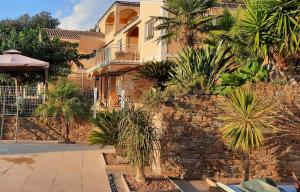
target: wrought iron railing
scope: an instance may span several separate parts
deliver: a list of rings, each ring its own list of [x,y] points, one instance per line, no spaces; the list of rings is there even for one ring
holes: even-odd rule
[[[105,66],[111,63],[121,64],[138,63],[140,56],[139,52],[138,45],[134,44],[129,44],[125,45],[121,44],[112,44],[114,45],[109,45],[109,46],[96,53],[96,66]]]

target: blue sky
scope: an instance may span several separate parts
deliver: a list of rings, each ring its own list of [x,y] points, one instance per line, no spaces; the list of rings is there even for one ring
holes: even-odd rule
[[[1,0],[0,13],[0,19],[11,18],[15,18],[23,14],[27,13],[33,15],[42,11],[47,11],[52,13],[52,15],[60,19],[61,23],[60,28],[78,30],[87,30],[93,27],[96,23],[105,10],[115,1],[113,0]],[[132,1],[137,1],[135,0],[129,0]]]

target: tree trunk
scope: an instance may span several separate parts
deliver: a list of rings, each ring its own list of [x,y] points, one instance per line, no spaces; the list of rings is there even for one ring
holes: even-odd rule
[[[250,175],[250,152],[246,154],[246,157],[244,165],[244,181],[249,181]]]
[[[65,141],[68,141],[66,142],[70,141],[69,138],[69,125],[68,124],[64,124],[67,126],[65,126],[66,128]]]
[[[139,166],[136,167],[136,173],[135,178],[137,182],[141,183],[145,183],[146,180],[145,179],[144,168],[143,167],[139,165]]]
[[[289,76],[287,72],[286,72],[288,69],[288,64],[286,60],[283,56],[276,52],[276,50],[271,50],[271,53],[270,53],[272,56],[274,65],[277,69],[280,74],[284,79],[285,81],[289,81],[292,85],[298,85],[298,82],[292,77],[291,79]]]

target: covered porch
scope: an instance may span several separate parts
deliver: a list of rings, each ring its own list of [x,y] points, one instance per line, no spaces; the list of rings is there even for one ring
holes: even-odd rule
[[[93,72],[90,76],[94,78],[94,87],[97,88],[97,97],[98,109],[100,110],[104,108],[119,108],[124,107],[125,103],[133,102],[131,101],[136,98],[135,92],[136,85],[135,78],[137,82],[140,81],[136,77],[137,72],[139,64],[128,64],[116,63],[105,66],[98,70]]]

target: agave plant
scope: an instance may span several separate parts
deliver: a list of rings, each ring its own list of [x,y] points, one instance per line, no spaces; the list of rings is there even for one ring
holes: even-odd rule
[[[273,101],[269,99],[259,97],[253,92],[248,88],[238,88],[229,94],[225,105],[221,107],[224,111],[219,118],[224,124],[220,130],[222,134],[223,139],[230,149],[243,151],[246,156],[244,180],[249,180],[250,162],[250,154],[252,150],[259,149],[263,144],[265,138],[265,134],[271,133],[277,130],[273,125],[274,119],[273,113],[274,107]]]
[[[136,168],[136,178],[135,176],[137,182],[145,182],[145,177],[144,170],[145,166],[149,165],[153,162],[158,145],[158,140],[159,138],[157,132],[152,123],[152,119],[150,118],[150,114],[140,109],[129,109],[127,117],[122,120],[121,125],[122,132],[120,133],[119,142],[119,147],[123,149],[125,156],[132,167]]]
[[[206,48],[197,49],[189,48],[184,49],[177,57],[177,65],[174,69],[172,74],[172,83],[183,86],[190,85],[200,88],[204,92],[210,93],[212,89],[217,83],[220,78],[221,74],[227,72],[231,71],[236,67],[233,61],[233,57],[234,55],[230,53],[230,47],[223,49],[223,40],[216,46],[209,46]]]
[[[96,126],[96,129],[92,131],[91,132],[89,136],[88,141],[91,145],[103,145],[101,146],[111,145],[116,147],[118,144],[119,132],[120,134],[119,124],[126,114],[126,111],[120,110],[122,111],[117,111],[113,110],[112,112],[106,111],[98,113],[97,114],[95,119],[92,119],[92,123]]]
[[[139,68],[139,76],[153,80],[155,83],[154,87],[159,89],[162,90],[165,88],[166,84],[170,79],[170,75],[171,71],[175,64],[171,61],[149,61]]]
[[[234,72],[230,73],[223,73],[221,76],[221,81],[220,85],[216,86],[214,90],[214,93],[224,95],[228,94],[230,92],[236,88],[241,86],[247,83],[255,83],[267,80],[269,76],[269,72],[266,65],[261,65],[257,59],[249,59],[245,65],[238,68]]]

